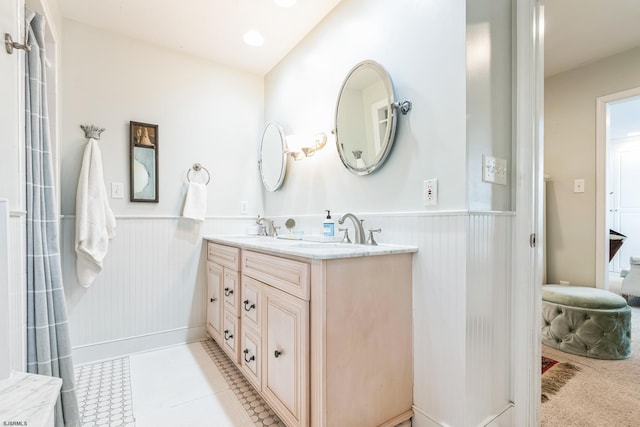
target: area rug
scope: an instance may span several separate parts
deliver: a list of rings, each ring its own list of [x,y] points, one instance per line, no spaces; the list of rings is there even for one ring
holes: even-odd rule
[[[571,363],[565,362],[561,363],[555,360],[542,356],[541,371],[542,375],[541,384],[541,402],[545,402],[549,400],[549,394],[556,394],[580,369]]]

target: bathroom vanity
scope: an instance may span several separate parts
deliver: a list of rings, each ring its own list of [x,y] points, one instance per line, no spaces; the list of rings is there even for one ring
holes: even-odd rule
[[[412,417],[412,258],[415,247],[387,245],[374,246],[282,240],[269,237],[215,237],[206,237],[208,290],[207,330],[287,426],[396,426]]]

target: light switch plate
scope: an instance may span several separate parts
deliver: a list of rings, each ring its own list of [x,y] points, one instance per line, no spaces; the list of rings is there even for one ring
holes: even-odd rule
[[[491,156],[483,155],[482,174],[483,172],[482,180],[485,182],[503,185],[507,184],[507,160]]]
[[[111,185],[111,198],[114,199],[123,199],[124,197],[124,188],[123,183],[119,182],[112,182]]]

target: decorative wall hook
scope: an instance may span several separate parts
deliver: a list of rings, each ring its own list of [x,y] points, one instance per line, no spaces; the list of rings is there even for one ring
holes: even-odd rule
[[[100,134],[106,129],[104,128],[100,128],[94,125],[80,125],[80,127],[84,130],[86,138],[90,138],[98,140],[100,139]]]
[[[26,33],[25,36],[24,44],[21,44],[13,41],[12,37],[9,33],[5,33],[4,37],[5,43],[5,47],[6,51],[8,54],[12,54],[14,49],[19,49],[27,51],[31,51],[31,46],[27,44],[26,39]]]

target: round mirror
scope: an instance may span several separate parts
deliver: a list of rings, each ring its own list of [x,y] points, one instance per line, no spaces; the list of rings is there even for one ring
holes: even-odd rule
[[[287,147],[284,133],[281,126],[276,122],[272,121],[266,125],[258,150],[258,164],[264,187],[269,191],[276,191],[281,187],[285,177],[287,162]]]
[[[348,74],[339,93],[336,109],[335,124],[336,144],[341,159],[346,168],[355,174],[362,175],[370,174],[383,164],[392,147],[395,131],[395,121],[394,94],[391,80],[386,71],[381,65],[373,61],[363,61],[355,66]]]

